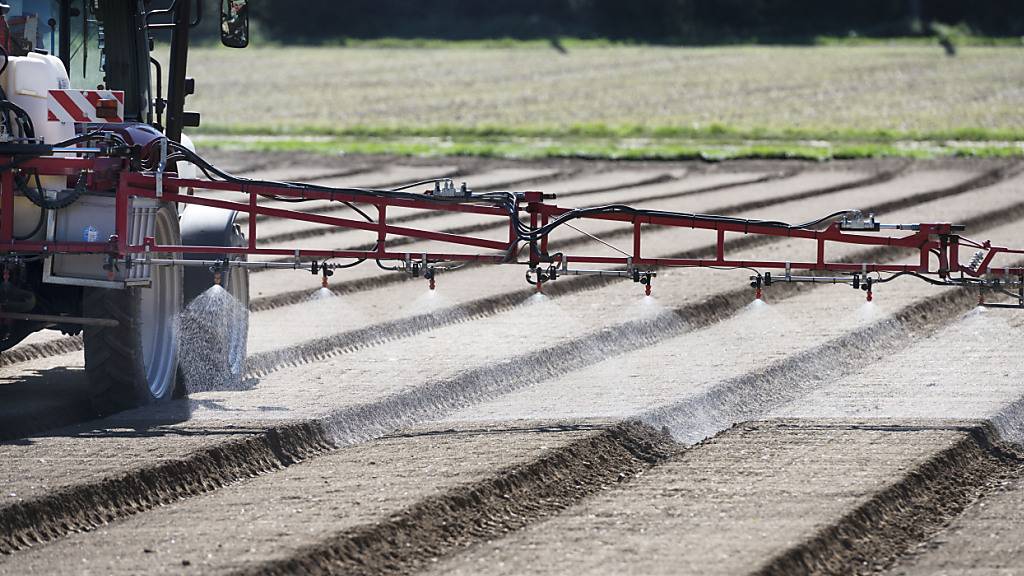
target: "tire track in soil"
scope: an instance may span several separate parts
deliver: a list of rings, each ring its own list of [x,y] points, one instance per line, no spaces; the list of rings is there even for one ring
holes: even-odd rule
[[[543,350],[517,356],[500,363],[464,371],[453,378],[429,382],[410,391],[396,393],[368,403],[344,408],[319,420],[280,427],[272,427],[247,442],[216,445],[194,456],[149,468],[130,471],[117,478],[83,484],[0,510],[0,553],[7,553],[75,531],[87,530],[118,517],[124,517],[182,498],[207,492],[257,473],[269,472],[339,446],[361,442],[537,383],[722,321],[749,305],[749,290],[740,289],[669,310],[667,314],[651,319],[631,321]],[[742,406],[756,406],[765,411],[827,382],[827,374],[840,375],[890,355],[894,347],[909,345],[911,333],[915,338],[935,331],[975,306],[977,296],[970,290],[953,290],[910,306],[864,330],[875,336],[865,339],[860,332],[839,337],[816,348],[776,362],[763,371],[725,382],[699,397],[639,416],[638,420],[657,429],[679,430],[700,421],[706,438],[733,423],[754,418],[758,413],[743,412]],[[234,457],[235,452],[252,450],[251,441],[257,446],[289,446],[282,457],[271,448],[272,458]],[[846,261],[883,260],[898,255],[899,249],[883,247],[855,254]],[[773,300],[780,301],[822,286],[786,284],[774,288]],[[979,229],[997,225],[980,223],[985,218],[1011,221],[1024,215],[1024,202],[1015,209],[977,217]],[[216,474],[209,478],[211,460],[218,462]],[[699,412],[717,413],[712,417],[695,415]]]

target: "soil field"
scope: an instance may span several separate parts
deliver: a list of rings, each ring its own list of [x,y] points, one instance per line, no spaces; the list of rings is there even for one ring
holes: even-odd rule
[[[938,46],[882,46],[850,47],[741,47],[693,48],[634,46],[571,48],[566,54],[543,48],[493,49],[435,49],[251,48],[243,51],[218,48],[195,49],[190,56],[190,71],[197,79],[197,94],[190,98],[190,107],[203,113],[208,130],[282,129],[295,133],[311,130],[343,132],[356,127],[393,128],[401,131],[443,125],[460,128],[491,126],[511,129],[533,127],[565,128],[584,125],[702,128],[717,124],[743,131],[763,129],[780,133],[794,130],[823,134],[883,130],[901,133],[1024,131],[1024,91],[1019,80],[1024,74],[1022,47],[963,47],[956,58],[947,58]]]
[[[661,270],[650,298],[628,279],[564,276],[536,295],[517,268],[474,266],[438,275],[438,289],[370,264],[337,272],[326,291],[307,270],[252,273],[246,378],[234,387],[212,379],[192,383],[190,398],[92,421],[82,407],[84,376],[80,338],[35,334],[0,359],[0,574],[474,574],[478,573],[699,574],[1010,573],[1022,560],[1015,520],[1024,494],[1024,393],[1020,311],[978,308],[977,294],[903,278],[877,287],[873,303],[846,286],[774,285],[755,303],[746,271]],[[1008,160],[689,163],[320,157],[221,152],[215,162],[240,174],[341,185],[383,186],[448,174],[478,190],[526,189],[556,192],[561,204],[583,206],[622,202],[652,208],[804,221],[841,209],[861,208],[887,222],[950,221],[965,224],[972,239],[1024,245],[1024,165]],[[366,234],[258,219],[261,244],[342,248],[373,242]],[[393,214],[412,227],[500,238],[508,229],[479,214],[425,215],[406,210]],[[594,223],[554,237],[554,248],[608,254],[630,239],[621,225]],[[651,255],[713,255],[713,235],[652,229],[643,248]],[[810,248],[793,239],[759,242],[728,236],[728,255],[742,259],[801,257]],[[887,247],[835,249],[834,258],[899,262],[908,255]],[[315,203],[312,211],[350,217],[350,209]],[[414,254],[430,246],[417,241],[403,247]]]

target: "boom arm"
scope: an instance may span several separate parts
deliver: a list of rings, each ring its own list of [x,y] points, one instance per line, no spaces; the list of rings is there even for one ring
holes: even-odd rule
[[[196,164],[211,180],[189,180],[147,169],[129,170],[129,160],[107,159],[41,158],[20,162],[19,169],[48,174],[90,174],[90,186],[102,185],[101,173],[117,181],[117,232],[104,242],[17,242],[11,235],[12,194],[3,194],[0,244],[8,244],[8,254],[47,253],[104,253],[110,266],[157,265],[307,269],[326,278],[335,270],[373,259],[382,267],[428,278],[432,283],[436,273],[471,262],[525,265],[528,280],[538,287],[561,276],[595,274],[627,277],[643,284],[648,292],[659,267],[749,268],[754,289],[780,281],[847,283],[867,291],[870,300],[872,286],[907,274],[940,285],[971,286],[1012,295],[1024,309],[1024,270],[1018,257],[1024,251],[972,241],[960,235],[964,227],[948,223],[884,224],[856,211],[841,211],[810,222],[795,224],[712,215],[640,209],[620,204],[586,208],[566,208],[549,203],[554,197],[540,192],[502,192],[475,194],[434,180],[392,190],[323,187],[307,184],[250,180],[226,174],[175,142],[169,142],[170,155],[155,164],[165,167],[183,159]],[[129,205],[133,196],[237,211],[248,216],[248,245],[239,247],[207,246],[161,246],[150,237],[137,244],[129,242]],[[324,248],[272,248],[260,246],[258,222],[269,217],[370,232],[377,240],[373,245],[346,249]],[[625,223],[632,227],[632,250],[616,255],[549,253],[549,235],[576,220],[599,220]],[[508,238],[500,240],[407,227],[388,218],[390,208],[471,213],[492,217],[508,226]],[[714,257],[648,257],[642,252],[645,232],[656,226],[710,231],[716,236]],[[726,235],[801,239],[816,244],[814,260],[742,260],[728,257]],[[913,255],[913,263],[899,263],[829,259],[828,246],[834,244],[897,248]],[[361,219],[283,208],[282,202],[333,201],[355,208]],[[259,260],[188,260],[153,257],[157,253],[246,255]],[[432,252],[401,251],[398,240],[439,242],[443,249]],[[978,251],[968,264],[960,260],[961,246]],[[12,171],[3,172],[2,190],[13,190]],[[409,188],[434,183],[433,189],[420,193],[407,192]],[[212,191],[200,196],[184,193],[192,188]],[[994,266],[996,257],[1013,260],[1010,265]]]

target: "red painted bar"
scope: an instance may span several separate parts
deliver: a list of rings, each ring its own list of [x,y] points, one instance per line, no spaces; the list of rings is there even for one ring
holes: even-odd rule
[[[14,240],[14,204],[15,190],[13,174],[12,170],[8,170],[3,173],[2,179],[0,182],[2,198],[0,198],[0,210],[2,210],[2,219],[0,219],[0,242],[13,245],[17,243]]]
[[[355,258],[404,259],[408,252],[388,252],[385,245],[388,234],[501,251],[501,254],[427,253],[428,260],[505,262],[508,250],[518,244],[515,229],[518,217],[498,207],[464,204],[424,196],[420,199],[382,197],[357,191],[339,192],[244,183],[203,181],[166,176],[164,200],[231,210],[250,214],[248,247],[151,246],[152,251],[197,254],[240,254],[318,258]],[[986,274],[1024,276],[1024,267],[988,270],[996,254],[1024,254],[1024,250],[986,246],[989,251],[977,272],[963,269],[958,258],[959,240],[948,223],[922,224],[917,232],[901,236],[843,232],[836,222],[824,230],[791,229],[703,217],[699,215],[653,216],[620,213],[586,215],[586,219],[615,221],[633,224],[633,264],[646,266],[737,267],[783,269],[788,265],[779,261],[738,261],[725,259],[725,232],[814,240],[818,245],[817,261],[790,263],[792,270],[826,270],[836,272],[911,272],[930,273],[930,251],[943,248],[935,236],[950,236],[944,255],[948,259],[942,268],[975,276]],[[129,212],[131,196],[154,198],[156,181],[152,175],[122,171],[118,180],[115,225],[118,241],[116,247],[106,243],[58,243],[20,242],[13,239],[13,207],[15,192],[11,170],[0,177],[0,242],[19,252],[142,254],[144,246],[128,246]],[[375,232],[379,243],[375,251],[257,248],[257,215]],[[387,225],[387,210],[390,206],[424,210],[476,213],[509,219],[509,238],[508,242],[433,231]],[[717,231],[716,257],[712,259],[641,258],[642,224]],[[825,259],[825,242],[870,246],[894,246],[920,251],[919,265],[832,263]],[[378,208],[378,221],[370,222],[259,205],[258,197],[276,196],[369,204]],[[101,169],[107,173],[125,165],[111,159],[42,158],[24,162],[21,166],[48,175],[73,175],[83,170]],[[518,212],[529,211],[531,227],[542,226],[571,209],[545,204],[542,193],[531,192],[519,197]],[[247,203],[181,194],[179,190],[189,188],[241,192],[248,195]],[[627,265],[628,257],[566,256],[566,262]],[[547,249],[547,237],[540,239],[542,251]],[[531,250],[530,262],[538,264],[536,256]]]
[[[255,250],[257,241],[257,219],[251,216],[254,213],[257,206],[257,196],[255,192],[249,190],[249,211],[250,217],[248,219],[248,247]]]
[[[313,200],[324,200],[370,204],[374,204],[381,198],[377,195],[307,190],[299,190],[292,188],[275,187],[246,183],[245,188],[263,197],[276,196]],[[409,200],[397,198],[388,198],[387,202],[389,206],[417,209],[473,213],[501,216],[508,216],[507,212],[499,208],[455,203],[451,201],[437,200],[425,195],[422,200]],[[208,190],[236,192],[242,191],[242,184],[215,181],[184,179],[166,177],[165,186],[191,187]],[[143,190],[142,196],[155,190],[155,177],[146,174],[132,173],[126,176],[132,186]]]

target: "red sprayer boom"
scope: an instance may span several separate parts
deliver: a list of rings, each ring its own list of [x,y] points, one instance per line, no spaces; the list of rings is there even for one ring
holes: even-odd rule
[[[472,262],[527,266],[527,280],[538,287],[561,276],[594,274],[627,277],[644,285],[649,294],[658,267],[750,269],[752,286],[758,292],[775,282],[840,282],[865,290],[870,300],[873,286],[906,275],[944,286],[967,286],[1012,297],[1013,303],[988,305],[1024,308],[1024,270],[1018,258],[1024,251],[973,241],[960,235],[964,227],[948,223],[885,224],[857,211],[840,211],[803,224],[643,209],[617,204],[586,208],[564,208],[549,203],[554,197],[540,192],[499,192],[477,193],[453,187],[447,180],[427,181],[391,190],[331,188],[305,184],[250,180],[226,174],[175,142],[169,142],[170,157],[164,155],[159,166],[186,159],[200,168],[210,180],[183,179],[161,170],[132,170],[128,158],[39,158],[22,162],[10,156],[5,161],[41,175],[62,175],[83,182],[87,189],[116,188],[116,231],[107,238],[81,242],[22,242],[12,236],[13,171],[3,171],[0,239],[11,257],[33,254],[104,254],[108,271],[136,266],[206,266],[218,272],[233,267],[306,269],[327,279],[337,269],[370,259],[387,268],[432,280],[437,273]],[[249,217],[246,246],[158,245],[151,236],[134,243],[129,236],[132,199],[148,199],[236,211]],[[259,221],[268,217],[371,232],[377,240],[370,249],[271,248],[259,246]],[[615,256],[549,253],[549,233],[576,220],[606,220],[632,225],[632,249]],[[390,208],[479,214],[507,221],[508,236],[499,240],[401,226],[388,221]],[[656,226],[712,231],[717,236],[715,256],[708,258],[660,258],[643,256],[644,233]],[[803,239],[816,244],[816,258],[806,260],[736,260],[725,251],[727,234]],[[911,263],[856,262],[829,258],[826,248],[833,244],[900,248],[913,257]],[[283,208],[282,202],[335,201],[357,209],[360,219]],[[429,252],[412,252],[389,248],[389,240],[397,237],[434,242],[451,249]],[[976,250],[970,262],[960,261],[961,247]],[[431,188],[422,192],[408,191],[428,184]],[[1011,265],[993,265],[1000,256]]]

